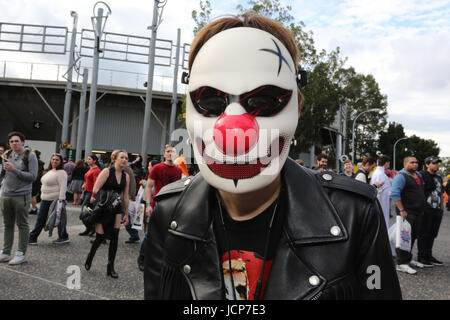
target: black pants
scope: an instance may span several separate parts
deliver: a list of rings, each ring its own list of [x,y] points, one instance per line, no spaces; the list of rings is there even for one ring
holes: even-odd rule
[[[412,213],[408,213],[406,220],[410,223],[411,227],[411,251],[406,251],[396,248],[397,260],[398,265],[404,264],[408,264],[412,259],[412,251],[414,244],[415,240],[418,239],[419,229],[420,231],[421,222],[423,218],[423,215],[419,214]],[[423,249],[420,243],[418,243],[418,250],[420,255]]]
[[[443,211],[429,208],[425,208],[424,215],[421,222],[420,229],[418,236],[418,242],[422,250],[419,250],[419,259],[430,260],[432,256],[432,248],[434,243],[434,239],[437,237],[438,233],[441,223],[443,215]]]

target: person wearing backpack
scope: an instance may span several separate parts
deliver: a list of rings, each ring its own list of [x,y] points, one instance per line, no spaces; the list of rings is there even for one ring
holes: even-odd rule
[[[21,132],[14,131],[8,134],[8,141],[11,149],[4,153],[3,158],[3,169],[2,174],[4,178],[2,186],[2,194],[0,200],[0,209],[3,213],[4,231],[4,238],[3,249],[0,253],[0,262],[9,262],[10,265],[16,265],[21,264],[27,261],[26,254],[28,243],[29,226],[28,223],[28,211],[30,206],[32,189],[32,183],[36,179],[38,172],[38,163],[36,155],[29,149],[24,147],[25,137]],[[11,252],[14,240],[14,224],[17,224],[19,231],[19,240],[18,249],[14,258],[12,257]]]

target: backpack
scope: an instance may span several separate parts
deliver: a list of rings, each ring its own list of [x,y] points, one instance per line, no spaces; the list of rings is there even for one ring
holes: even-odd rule
[[[24,151],[23,162],[25,167],[25,171],[29,171],[29,156],[32,150],[26,147],[25,146]],[[3,155],[3,159],[7,160],[7,159],[11,157],[12,151],[12,149],[8,149]],[[2,171],[0,175],[0,177],[4,177],[6,173],[6,170],[2,169]]]

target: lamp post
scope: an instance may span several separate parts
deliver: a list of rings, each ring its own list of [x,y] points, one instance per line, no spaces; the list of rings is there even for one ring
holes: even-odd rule
[[[401,141],[402,140],[408,139],[406,138],[408,137],[404,137],[399,139],[394,143],[393,152],[393,168],[394,172],[396,169],[395,169],[396,153],[396,147],[397,143]]]
[[[357,119],[362,115],[368,112],[379,111],[380,111],[380,109],[374,108],[373,109],[369,109],[358,114],[353,121],[352,130],[352,161],[355,165],[355,138],[354,140],[355,134],[355,124]]]

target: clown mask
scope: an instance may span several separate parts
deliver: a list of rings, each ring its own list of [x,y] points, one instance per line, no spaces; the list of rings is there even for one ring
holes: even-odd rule
[[[255,28],[240,27],[222,31],[208,40],[199,51],[192,65],[189,81],[186,114],[186,124],[193,147],[196,161],[203,176],[208,183],[218,189],[233,193],[244,193],[258,190],[272,183],[280,172],[288,155],[290,142],[294,135],[298,120],[298,112],[296,67],[288,51],[280,41],[269,33]]]

